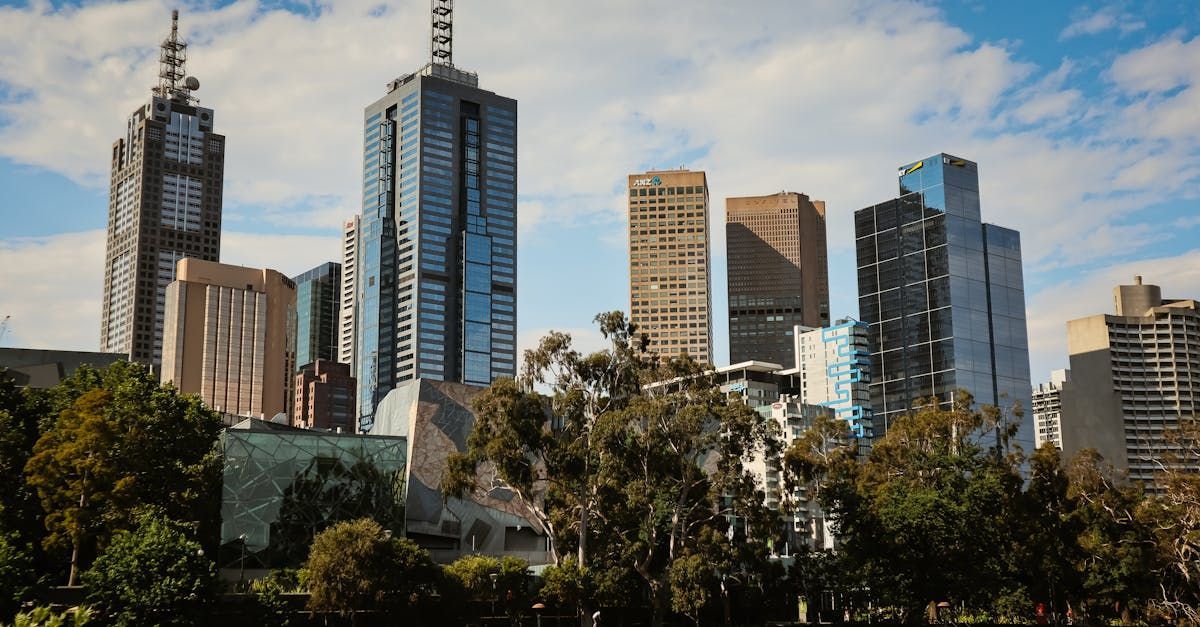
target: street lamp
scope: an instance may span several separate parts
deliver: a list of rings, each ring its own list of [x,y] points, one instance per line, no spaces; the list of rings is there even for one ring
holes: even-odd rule
[[[497,594],[497,587],[498,573],[489,573],[489,577],[491,581],[493,590],[492,600],[491,607],[491,614],[495,617],[495,605]]]
[[[239,535],[238,539],[240,543],[240,553],[239,566],[240,570],[239,579],[239,587],[244,586],[244,573],[245,571],[244,564],[246,549],[246,534],[244,533]]]

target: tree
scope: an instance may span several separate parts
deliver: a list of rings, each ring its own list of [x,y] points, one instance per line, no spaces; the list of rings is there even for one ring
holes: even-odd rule
[[[1082,526],[1077,512],[1079,505],[1070,490],[1070,480],[1058,450],[1052,443],[1047,443],[1034,452],[1029,461],[1029,480],[1021,499],[1021,507],[1010,519],[1022,540],[1015,547],[1014,557],[1024,586],[1031,601],[1046,603],[1057,612],[1065,613],[1068,607],[1078,604],[1083,594],[1078,567],[1085,557],[1079,542]]]
[[[10,617],[19,608],[22,601],[27,597],[35,582],[32,548],[28,543],[22,543],[16,533],[0,534],[0,621]]]
[[[214,564],[205,556],[200,544],[191,535],[187,526],[170,520],[158,513],[142,513],[136,530],[119,532],[82,578],[88,589],[88,602],[101,612],[112,625],[195,625],[215,599],[216,581]]]
[[[477,554],[463,556],[444,568],[445,575],[450,580],[472,600],[479,601],[491,601],[503,608],[508,615],[515,620],[530,605],[529,584],[529,562],[510,556],[499,558]]]
[[[356,611],[402,606],[428,592],[436,576],[436,569],[425,551],[407,539],[393,537],[370,518],[339,523],[318,534],[313,542],[306,566],[310,591],[309,608],[314,611],[336,613],[354,618]]]
[[[52,411],[61,408],[53,421],[42,420],[45,429],[25,467],[26,481],[36,491],[46,515],[45,524],[48,533],[43,543],[49,548],[71,547],[72,556],[69,583],[74,585],[77,573],[88,555],[103,548],[114,531],[132,528],[136,522],[134,512],[140,505],[160,508],[167,517],[196,525],[202,542],[213,549],[219,527],[220,460],[213,447],[222,424],[218,415],[204,407],[198,397],[180,395],[170,386],[160,385],[146,366],[119,361],[101,372],[84,366],[45,396],[44,404]]]
[[[1159,493],[1142,504],[1140,516],[1152,530],[1157,556],[1159,588],[1150,604],[1163,615],[1178,624],[1200,624],[1200,467],[1200,423],[1191,420],[1166,436],[1171,446],[1161,463],[1157,481],[1161,487]]]
[[[702,612],[709,601],[714,583],[714,571],[702,555],[692,554],[672,562],[669,571],[672,610],[689,617],[697,627],[699,626]]]
[[[584,601],[592,597],[594,584],[591,580],[591,574],[585,569],[581,568],[573,557],[568,556],[557,564],[547,566],[543,571],[542,575],[543,585],[539,593],[545,598],[564,608],[575,608],[577,615],[582,613]]]

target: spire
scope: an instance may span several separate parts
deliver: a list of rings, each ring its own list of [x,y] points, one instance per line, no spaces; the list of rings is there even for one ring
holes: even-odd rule
[[[198,81],[193,77],[187,77],[185,69],[187,52],[187,43],[180,39],[178,31],[179,10],[173,10],[171,33],[160,45],[160,57],[159,84],[153,91],[156,96],[184,102],[190,102],[196,99],[190,93],[199,87]]]
[[[452,38],[453,0],[431,0],[432,31],[431,36],[431,63],[453,67],[452,58]]]

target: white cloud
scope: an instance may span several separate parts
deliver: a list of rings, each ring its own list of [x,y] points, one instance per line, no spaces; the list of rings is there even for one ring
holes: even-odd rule
[[[10,315],[9,332],[3,340],[3,346],[71,350],[98,350],[104,262],[104,230],[95,230],[60,234],[48,237],[0,240],[0,319]],[[317,236],[271,235],[225,232],[222,237],[222,261],[229,264],[276,269],[289,276],[295,276],[323,262],[338,259],[337,239]]]
[[[1117,6],[1107,6],[1094,11],[1089,11],[1085,9],[1075,12],[1072,21],[1060,34],[1059,39],[1063,40],[1086,35],[1094,35],[1116,29],[1122,35],[1144,29],[1147,24],[1132,14],[1120,11]]]

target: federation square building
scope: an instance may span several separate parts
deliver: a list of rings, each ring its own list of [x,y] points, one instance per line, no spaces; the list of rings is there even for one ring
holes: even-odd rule
[[[914,407],[916,400],[936,397],[945,407],[959,388],[971,392],[979,405],[999,405],[1008,421],[1017,421],[1010,409],[1017,403],[1025,411],[1016,440],[1026,452],[1034,450],[1030,408],[1030,377],[1019,232],[981,221],[978,170],[976,163],[943,153],[899,168],[899,197],[855,212],[860,319],[870,325],[872,381],[870,385],[875,437],[883,437],[889,424]]]
[[[364,109],[363,201],[356,253],[356,370],[360,429],[370,431],[376,406],[399,383],[417,378],[486,385],[499,376],[515,376],[516,280],[517,102],[479,88],[477,75],[460,69],[435,53],[434,62],[388,83],[386,95]]]

